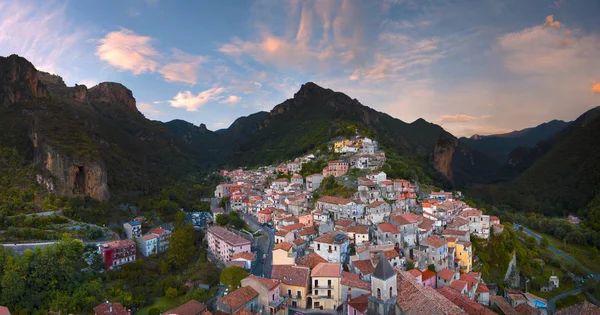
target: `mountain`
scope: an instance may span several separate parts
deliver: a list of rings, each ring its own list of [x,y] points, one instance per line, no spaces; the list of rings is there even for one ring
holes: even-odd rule
[[[541,141],[551,138],[568,125],[568,123],[560,120],[552,120],[552,121],[544,123],[535,127],[525,129],[504,134],[499,134],[486,136],[476,135],[469,138],[463,137],[460,140],[475,149],[493,158],[500,163],[503,164],[507,162],[510,154],[519,147],[531,148]]]
[[[600,106],[590,110],[565,127],[553,137],[539,143],[536,147],[528,149],[520,149],[519,156],[520,161],[527,161],[531,165],[513,181],[503,184],[475,188],[471,192],[477,197],[494,204],[508,204],[517,209],[536,211],[549,215],[564,215],[582,210],[595,198],[600,198],[600,150],[598,150],[598,139],[600,139]]]
[[[376,138],[387,153],[402,160],[403,165],[409,164],[417,167],[436,179],[459,185],[475,180],[483,179],[484,175],[500,166],[497,163],[483,154],[472,149],[439,126],[420,119],[411,123],[407,123],[363,105],[359,101],[344,94],[321,87],[309,81],[291,98],[276,106],[269,112],[261,112],[236,120],[231,127],[191,140],[196,145],[204,145],[204,150],[219,153],[219,157],[229,165],[254,165],[278,162],[297,157],[326,143],[336,136],[343,135],[350,129],[355,128],[368,135]],[[171,122],[164,125],[175,132]]]
[[[138,111],[133,93],[119,83],[105,82],[88,89],[85,85],[67,87],[61,77],[38,71],[28,60],[16,55],[0,58],[0,147],[14,147],[27,163],[36,165],[39,170],[38,180],[61,196],[89,196],[95,199],[106,200],[113,196],[126,193],[157,190],[164,184],[196,169],[197,162],[187,145],[174,136],[172,132],[161,123],[148,120]]]

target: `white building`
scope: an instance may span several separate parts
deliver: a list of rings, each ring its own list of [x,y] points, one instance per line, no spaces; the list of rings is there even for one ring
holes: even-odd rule
[[[324,178],[322,174],[318,173],[317,174],[313,174],[306,177],[306,189],[310,192],[312,192],[316,190],[320,187],[320,185]]]
[[[345,234],[337,232],[331,232],[314,239],[313,244],[314,248],[313,248],[316,253],[331,263],[344,263],[348,261],[350,245],[349,239]]]
[[[142,233],[142,227],[141,222],[137,221],[130,221],[132,222],[127,222],[123,224],[124,231],[128,239],[133,239],[141,237]]]
[[[334,220],[339,220],[337,219],[344,218],[351,219],[356,221],[364,217],[364,204],[358,204],[351,200],[338,197],[326,196],[321,198],[317,202],[317,209],[327,211],[332,215]]]
[[[158,238],[156,235],[152,234],[147,234],[149,235],[144,235],[139,239],[140,245],[140,251],[143,256],[147,257],[151,255],[156,254],[158,251]]]

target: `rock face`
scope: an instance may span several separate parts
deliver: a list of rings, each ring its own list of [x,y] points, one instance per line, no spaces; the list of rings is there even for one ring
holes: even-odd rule
[[[450,181],[453,181],[454,177],[452,167],[453,157],[455,150],[455,146],[451,144],[446,144],[444,145],[435,145],[433,150],[432,157],[432,164],[435,170],[437,171]]]
[[[52,178],[44,177],[43,181],[47,186],[51,186],[56,193],[62,196],[77,196],[81,197],[88,196],[98,200],[108,200],[110,197],[109,189],[107,183],[107,173],[105,165],[99,158],[95,158],[75,156],[69,156],[60,152],[46,142],[35,132],[32,140],[34,147],[34,162],[50,174]],[[50,180],[53,184],[47,184]]]
[[[109,82],[103,82],[89,89],[88,94],[88,98],[90,102],[105,103],[114,103],[121,104],[133,110],[138,111],[136,105],[136,101],[131,90],[119,83]]]
[[[8,57],[0,57],[0,105],[9,105],[16,102],[25,101],[37,98],[48,98],[49,94],[47,89],[40,81],[37,75],[37,71],[31,63],[25,59],[16,55],[12,55]]]

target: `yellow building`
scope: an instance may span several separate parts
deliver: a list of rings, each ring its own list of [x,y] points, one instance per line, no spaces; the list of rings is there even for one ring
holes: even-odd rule
[[[273,265],[272,270],[271,278],[280,280],[280,295],[289,297],[288,305],[294,308],[310,308],[311,305],[307,307],[307,298],[309,294],[310,277],[311,271],[308,267],[284,265]],[[312,299],[310,303],[312,304]]]
[[[460,273],[469,273],[472,268],[472,242],[467,242],[457,241],[456,238],[447,238],[448,244],[448,248],[455,248],[455,258],[460,259]]]
[[[292,244],[288,242],[283,242],[276,244],[273,250],[272,261],[272,265],[295,265],[295,260],[296,252]]]
[[[338,153],[341,152],[342,148],[350,144],[351,142],[350,140],[346,139],[343,140],[334,142],[334,152]]]
[[[313,303],[312,308],[316,309],[335,310],[342,304],[342,296],[341,298],[342,288],[341,284],[342,266],[338,263],[320,263],[311,270],[312,288],[313,292],[309,298]]]

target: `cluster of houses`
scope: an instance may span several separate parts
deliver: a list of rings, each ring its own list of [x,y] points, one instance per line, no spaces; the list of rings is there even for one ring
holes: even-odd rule
[[[312,195],[326,176],[340,177],[346,174],[352,165],[344,160],[332,160],[321,173],[302,177],[297,167],[284,167],[291,178],[274,178],[274,173],[283,172],[284,165],[250,170],[239,169],[226,173],[230,182],[219,185],[214,193],[216,197],[229,197],[232,209],[255,216],[259,223],[271,226],[276,230],[272,255],[272,273],[263,277],[251,276],[242,281],[242,288],[235,290],[217,303],[218,309],[228,314],[233,314],[243,308],[253,312],[283,314],[288,309],[317,309],[342,311],[348,314],[493,314],[488,307],[494,303],[495,285],[485,283],[480,273],[473,271],[473,248],[470,237],[487,239],[491,233],[501,233],[504,228],[497,217],[487,215],[459,200],[460,193],[443,192],[423,192],[415,183],[401,179],[388,179],[385,172],[374,170],[356,180],[356,192],[349,198],[327,195],[313,201]],[[210,228],[209,248],[223,261],[249,269],[256,257],[250,250],[250,241],[221,228]],[[363,138],[362,141],[344,139],[333,143],[334,151],[342,153],[360,153],[359,147],[372,145],[376,154],[377,143]]]

